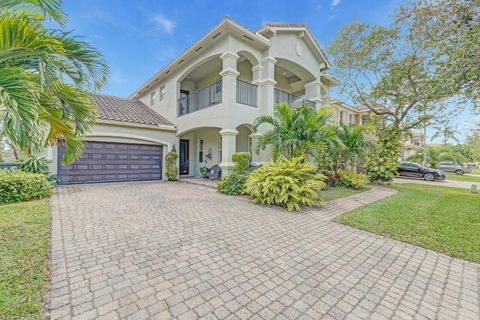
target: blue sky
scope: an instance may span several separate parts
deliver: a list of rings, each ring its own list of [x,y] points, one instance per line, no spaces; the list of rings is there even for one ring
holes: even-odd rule
[[[306,22],[323,48],[333,40],[341,25],[355,21],[363,21],[376,24],[387,24],[391,14],[403,1],[399,0],[371,0],[367,1],[349,0],[246,1],[236,0],[191,0],[187,1],[141,0],[78,0],[65,2],[64,7],[69,16],[69,22],[67,28],[84,37],[104,54],[111,69],[111,76],[108,84],[101,92],[126,97],[169,62],[199,39],[227,15],[251,30],[256,30],[267,22]]]

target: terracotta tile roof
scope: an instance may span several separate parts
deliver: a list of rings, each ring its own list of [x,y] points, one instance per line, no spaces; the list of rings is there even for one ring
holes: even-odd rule
[[[160,126],[164,125],[169,126],[173,126],[175,125],[140,101],[136,100],[128,99],[100,94],[95,94],[91,97],[91,101],[98,109],[98,118],[102,120],[106,120],[148,125]]]

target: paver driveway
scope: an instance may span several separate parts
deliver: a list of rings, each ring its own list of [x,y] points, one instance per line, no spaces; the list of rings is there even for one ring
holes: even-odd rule
[[[479,319],[479,265],[452,258],[427,250],[357,230],[329,221],[334,215],[375,198],[386,196],[393,191],[373,190],[331,203],[328,208],[303,214],[294,214],[275,208],[257,206],[244,199],[218,194],[212,189],[185,183],[156,182],[62,187],[52,199],[52,277],[51,318],[112,319],[120,318],[143,319],[192,319],[196,318],[217,319],[392,319],[429,319],[452,318]]]

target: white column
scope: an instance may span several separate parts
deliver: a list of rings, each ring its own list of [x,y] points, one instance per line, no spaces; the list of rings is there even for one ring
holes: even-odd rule
[[[219,165],[222,170],[222,175],[223,177],[229,173],[233,170],[234,164],[232,160],[232,155],[236,150],[236,136],[238,133],[238,131],[234,129],[222,129],[219,133],[222,137],[222,160]]]
[[[262,103],[262,89],[261,85],[260,87],[262,74],[263,66],[259,64],[252,67],[252,83],[256,85],[257,85],[257,107],[260,107]]]
[[[230,120],[231,119],[229,110],[235,105],[236,101],[236,97],[237,77],[239,73],[237,69],[237,60],[239,57],[239,55],[231,51],[227,51],[220,56],[223,62],[223,68],[219,75],[222,76],[222,102],[226,107],[224,110],[228,113],[226,118]],[[230,125],[230,122],[229,123],[226,125]]]
[[[257,82],[259,91],[258,102],[259,100],[259,114],[273,115],[275,103],[275,97],[274,93],[276,82],[274,79],[275,67],[276,60],[272,57],[268,56],[261,60],[261,64],[257,68],[259,78]],[[267,146],[265,150],[261,150],[259,155],[254,154],[253,157],[260,164],[271,160],[271,147]],[[255,144],[258,137],[269,129],[267,125],[263,125],[258,128],[258,132],[253,134],[252,139],[252,143]]]
[[[317,109],[321,107],[324,103],[324,102],[321,95],[321,84],[320,80],[315,80],[313,81],[305,84],[305,97],[309,100],[315,102],[315,105]]]
[[[262,77],[259,81],[259,85],[261,94],[260,114],[265,114],[272,115],[273,113],[275,103],[274,98],[274,92],[276,81],[274,80],[275,64],[277,61],[272,57],[268,56],[261,60],[262,70]]]

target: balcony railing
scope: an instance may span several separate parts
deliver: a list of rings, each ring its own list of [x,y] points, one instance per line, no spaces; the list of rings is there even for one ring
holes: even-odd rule
[[[196,111],[204,109],[222,102],[222,83],[221,79],[208,86],[198,90],[188,95],[177,100],[178,116],[182,116]]]
[[[294,107],[301,105],[309,105],[313,107],[315,107],[315,102],[309,100],[305,98],[296,96],[292,94],[279,89],[275,89],[274,91],[275,97],[275,103],[285,103],[289,105],[293,108]]]
[[[248,105],[250,106],[257,107],[257,85],[238,79],[237,80],[236,99],[237,103]]]

